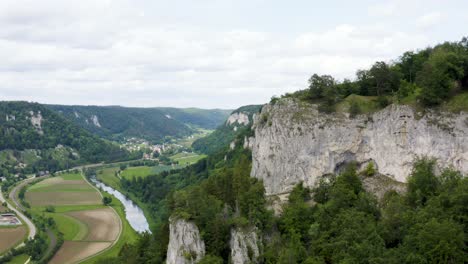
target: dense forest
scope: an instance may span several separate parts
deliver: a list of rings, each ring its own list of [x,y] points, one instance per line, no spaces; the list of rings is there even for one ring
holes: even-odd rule
[[[370,69],[358,70],[354,80],[346,79],[339,81],[330,75],[323,75],[313,74],[308,81],[309,85],[308,89],[285,95],[282,97],[295,97],[320,103],[322,111],[335,111],[337,103],[351,95],[372,96],[376,97],[375,101],[381,108],[393,103],[416,104],[423,107],[432,107],[437,106],[465,91],[465,96],[452,106],[453,110],[468,110],[466,92],[468,88],[468,38],[464,38],[458,42],[448,42],[415,52],[406,52],[394,62],[388,63],[381,61],[374,63]],[[350,110],[356,114],[363,110],[362,101],[352,100]],[[278,98],[272,98],[273,103]]]
[[[208,110],[193,108],[182,109],[174,108],[138,108],[114,106],[78,106],[48,105],[48,107],[62,114],[64,117],[91,132],[107,139],[120,141],[126,138],[133,137],[142,138],[154,142],[161,142],[166,136],[175,137],[181,137],[190,135],[194,133],[196,127],[207,129],[214,129],[225,120],[230,111],[228,110]]]
[[[112,143],[105,141],[70,122],[48,108],[36,103],[20,102],[0,102],[0,143],[2,174],[6,171],[11,173],[23,170],[28,173],[40,170],[46,170],[53,171],[85,163],[91,163],[121,160],[129,158],[129,153]],[[28,165],[18,167],[19,162]]]

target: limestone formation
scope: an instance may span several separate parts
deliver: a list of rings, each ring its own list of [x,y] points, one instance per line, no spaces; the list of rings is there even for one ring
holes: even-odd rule
[[[307,186],[314,186],[323,175],[340,172],[348,162],[353,161],[363,164],[373,161],[379,173],[404,183],[411,171],[413,162],[419,157],[435,158],[441,167],[452,167],[464,173],[468,173],[468,114],[464,112],[458,114],[428,111],[424,114],[415,112],[409,105],[391,105],[376,113],[351,118],[342,113],[325,114],[318,111],[316,106],[286,98],[275,104],[264,106],[261,113],[256,116],[254,122],[255,138],[249,139],[252,149],[252,176],[263,180],[267,195],[286,193],[301,181]]]
[[[170,238],[168,246],[166,264],[191,264],[196,263],[204,257],[205,253],[205,244],[201,239],[198,227],[192,222],[181,219],[170,218]]]

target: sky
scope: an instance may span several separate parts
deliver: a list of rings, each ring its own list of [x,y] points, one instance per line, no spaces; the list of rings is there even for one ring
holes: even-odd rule
[[[0,0],[0,100],[23,100],[44,103],[76,105],[116,105],[140,107],[166,106],[233,109],[243,105],[267,103],[272,96],[307,88],[307,78],[314,73],[332,75],[338,79],[353,78],[356,70],[370,67],[376,61],[390,62],[406,51],[421,49],[445,41],[457,41],[468,34],[467,28],[468,22],[468,1],[398,0],[375,1],[249,0],[84,0],[77,1],[57,0]]]

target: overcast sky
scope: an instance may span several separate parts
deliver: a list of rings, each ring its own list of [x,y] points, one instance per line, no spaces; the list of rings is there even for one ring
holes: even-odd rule
[[[368,67],[377,60],[389,61],[398,57],[402,52],[426,47],[440,42],[459,40],[468,33],[468,1],[397,0],[393,1],[231,0],[71,0],[0,0],[0,100],[23,100],[59,104],[196,107],[205,108],[236,108],[243,105],[265,103],[274,95],[279,95],[306,87],[309,76],[314,73],[330,74],[338,78],[353,77],[357,69]]]

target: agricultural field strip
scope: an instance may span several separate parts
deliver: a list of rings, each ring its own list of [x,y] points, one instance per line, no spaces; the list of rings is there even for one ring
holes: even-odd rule
[[[122,231],[122,225],[120,217],[114,209],[110,207],[105,207],[97,205],[75,205],[72,204],[68,205],[57,205],[57,213],[54,219],[62,219],[57,222],[64,221],[73,221],[75,226],[78,226],[78,230],[74,227],[70,227],[71,229],[75,228],[72,232],[71,236],[67,237],[68,241],[83,243],[107,243],[109,244],[105,250],[99,249],[99,252],[97,252],[91,256],[79,260],[80,262],[100,254],[106,251],[114,245],[118,240]],[[73,214],[82,212],[91,209],[91,211],[96,210],[101,210],[111,208],[113,216],[118,223],[118,227],[117,236],[112,237],[113,240],[107,239],[98,239],[96,240],[86,239],[86,237],[93,233],[92,226],[81,219],[79,219]],[[59,180],[53,180],[49,182],[42,182],[38,187],[30,188],[32,193],[38,194],[43,193],[44,189],[51,191],[53,195],[59,195],[63,192],[64,186],[69,186],[76,187],[76,185],[81,187],[70,190],[69,194],[73,194],[73,192],[96,192],[95,196],[99,196],[102,200],[102,194],[96,187],[89,183],[83,175],[77,175],[71,176],[66,174],[61,176],[63,178]],[[45,208],[41,206],[37,206],[38,211]],[[100,204],[100,199],[95,201]],[[52,213],[49,215],[53,215],[56,213]],[[83,252],[78,253],[83,255]]]
[[[10,249],[18,245],[21,245],[24,237],[27,235],[27,230],[25,226],[22,226],[18,227],[14,227],[0,228],[0,255],[6,252]]]

